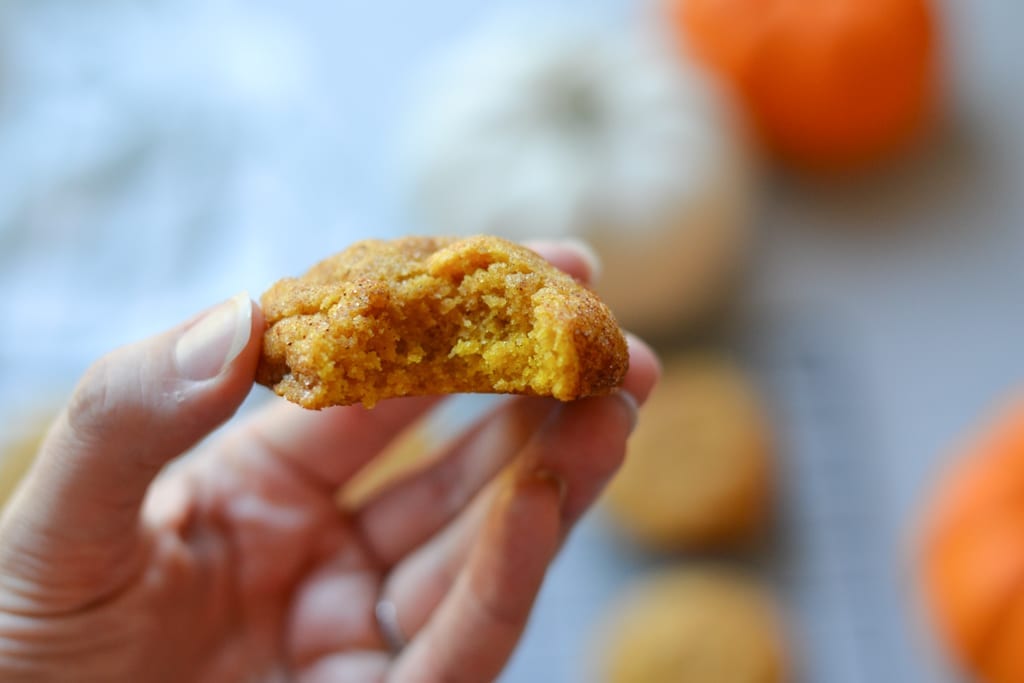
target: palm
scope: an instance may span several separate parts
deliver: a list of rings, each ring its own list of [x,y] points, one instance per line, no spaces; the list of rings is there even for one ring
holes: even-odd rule
[[[184,466],[156,486],[149,527],[154,541],[146,571],[129,588],[142,608],[132,619],[158,614],[161,623],[153,639],[135,639],[143,669],[133,680],[156,680],[158,671],[168,680],[226,681],[275,680],[289,672],[314,671],[317,660],[332,653],[369,650],[379,652],[375,665],[382,671],[389,660],[371,612],[384,575],[356,534],[352,522],[342,515],[326,490],[299,474],[284,460],[250,452],[245,459],[218,458],[204,467]],[[187,496],[175,497],[174,490],[191,489]],[[170,501],[161,510],[160,497]]]
[[[156,522],[151,532],[164,539],[151,559],[151,570],[160,575],[174,575],[173,567],[187,567],[176,584],[138,582],[137,590],[151,592],[150,600],[163,603],[164,608],[146,612],[177,615],[179,630],[151,645],[169,659],[157,671],[172,672],[171,661],[182,671],[170,679],[210,681],[272,680],[285,672],[307,668],[318,656],[350,647],[367,646],[382,650],[370,609],[379,593],[381,573],[353,535],[352,529],[329,496],[278,463],[257,460],[250,469],[203,479],[205,489],[185,503],[187,529],[182,536],[174,524]],[[342,589],[347,599],[336,611],[325,613],[316,595]],[[195,652],[197,627],[203,630],[208,647]],[[204,605],[205,624],[196,624],[196,607]],[[354,623],[344,620],[357,612],[364,617]]]

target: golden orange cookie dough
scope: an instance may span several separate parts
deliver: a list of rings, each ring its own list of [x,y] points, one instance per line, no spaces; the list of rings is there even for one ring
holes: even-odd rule
[[[602,677],[608,683],[781,683],[791,678],[786,639],[778,609],[771,595],[759,583],[739,572],[717,567],[671,569],[645,579],[629,589],[607,623],[601,645]]]
[[[695,352],[667,358],[662,379],[642,410],[637,428],[630,440],[625,463],[611,483],[605,499],[606,507],[621,528],[644,543],[667,549],[723,545],[750,538],[764,520],[770,499],[771,463],[771,440],[768,425],[754,389],[741,370],[725,357],[708,352]]]
[[[628,365],[627,343],[609,310],[594,293],[526,248],[494,236],[463,238],[410,237],[391,241],[365,240],[318,264],[302,277],[282,279],[261,297],[267,325],[257,379],[280,395],[307,408],[362,403],[368,407],[389,397],[463,392],[528,394],[567,400],[608,393],[622,384]]]

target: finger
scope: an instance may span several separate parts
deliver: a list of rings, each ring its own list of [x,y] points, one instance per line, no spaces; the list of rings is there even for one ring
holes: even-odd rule
[[[468,498],[489,481],[514,453],[518,452],[534,430],[534,424],[550,411],[550,401],[516,398],[488,416],[466,435],[457,440],[449,453],[425,472],[400,482],[372,499],[363,512],[369,511],[370,526],[357,514],[348,521],[374,561],[374,566],[353,565],[342,554],[313,569],[296,592],[288,631],[290,656],[299,667],[333,653],[358,649],[388,649],[375,625],[375,601],[380,592],[380,566],[402,555],[435,532],[464,507],[463,497]],[[467,545],[474,538],[467,530],[476,530],[486,508],[476,501],[473,514],[464,513],[441,534],[452,542]],[[451,548],[444,552],[435,552],[424,559],[464,556],[458,549]],[[448,577],[436,599],[428,603],[431,610],[447,590],[452,577]],[[467,470],[453,475],[445,474],[462,468]],[[373,541],[367,535],[372,533],[380,536]],[[398,539],[388,538],[389,533],[397,533]]]
[[[433,535],[455,517],[488,481],[520,451],[543,420],[552,414],[558,403],[549,399],[519,397],[503,404],[434,458],[428,466],[410,474],[371,498],[363,507],[353,513],[353,520],[374,557],[385,567],[389,567]]]
[[[631,363],[622,389],[608,396],[587,398],[567,404],[556,420],[549,424],[523,454],[518,465],[529,470],[548,473],[565,484],[566,494],[562,515],[566,534],[596,499],[620,465],[625,455],[626,440],[636,425],[639,407],[647,400],[661,372],[658,358],[643,341],[632,335],[627,335]]]
[[[387,446],[397,434],[417,420],[441,400],[436,395],[385,400],[371,411],[359,406],[335,407],[313,412],[287,402],[276,402],[244,421],[231,437],[242,450],[278,458],[318,485],[332,491],[344,484]]]
[[[380,573],[368,561],[348,532],[347,541],[339,547],[335,553],[313,567],[294,590],[290,602],[284,641],[289,661],[293,668],[303,669],[326,656],[345,651],[385,651],[386,647],[378,632],[374,609],[376,599],[380,591]]]
[[[153,338],[115,351],[94,364],[83,377],[40,451],[39,459],[0,523],[0,581],[30,575],[32,584],[46,587],[48,601],[58,600],[64,589],[77,595],[83,587],[112,586],[135,568],[130,561],[138,552],[139,510],[151,481],[166,463],[186,450],[234,413],[252,386],[260,347],[258,331],[263,328],[262,315],[245,294],[210,309],[190,322]],[[77,581],[67,585],[46,585],[49,573],[73,565]]]
[[[498,481],[493,483],[476,497],[457,519],[426,543],[412,552],[397,565],[387,578],[380,596],[395,605],[394,625],[403,639],[409,640],[419,633],[454,584],[478,536],[498,491]]]
[[[557,552],[561,534],[560,511],[560,487],[548,478],[530,478],[515,481],[502,488],[485,521],[480,542],[474,547],[467,565],[429,623],[397,660],[392,674],[393,680],[460,681],[481,683],[494,680],[520,637],[549,564]]]
[[[352,551],[360,548],[353,544],[311,570],[294,594],[289,612],[286,643],[289,659],[297,669],[303,669],[320,660],[335,654],[353,651],[388,651],[390,646],[379,626],[376,614],[377,600],[381,595],[381,574],[360,550],[355,558]],[[409,596],[392,592],[405,605],[410,605],[416,631],[426,620],[426,611],[421,619],[418,615],[420,608],[432,610],[448,590],[459,568],[453,566],[450,576],[433,563],[449,563],[453,557],[464,558],[489,506],[490,495],[482,495],[453,523],[430,542],[438,549],[426,554],[414,553],[420,559],[411,563],[414,576],[432,578],[437,590],[436,598],[420,601],[421,595]],[[400,579],[395,582],[393,573],[390,584],[432,590],[427,581],[405,581],[400,578],[409,562],[405,561],[397,570]],[[404,621],[400,618],[396,627],[403,633]],[[487,493],[493,493],[493,486]]]
[[[312,664],[299,671],[297,678],[298,683],[384,683],[391,661],[389,654],[379,651],[367,651],[365,652],[354,652],[338,653],[323,657]]]
[[[565,484],[565,498],[562,514],[565,529],[567,533],[594,501],[620,466],[625,455],[626,440],[636,424],[638,408],[637,400],[625,390],[610,396],[586,399],[567,406],[545,440],[524,454],[521,466],[539,472],[544,472]]]
[[[601,264],[596,252],[585,242],[573,239],[561,240],[534,240],[526,242],[525,245],[543,257],[551,264],[584,283],[594,284],[600,276]]]
[[[629,367],[622,388],[637,400],[639,405],[643,405],[660,377],[661,371],[661,363],[654,351],[640,338],[630,333],[626,333],[626,337],[629,356]]]

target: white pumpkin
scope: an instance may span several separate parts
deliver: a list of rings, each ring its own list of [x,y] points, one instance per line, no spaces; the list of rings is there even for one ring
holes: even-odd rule
[[[625,326],[647,333],[663,332],[707,314],[734,272],[746,240],[751,184],[747,155],[732,110],[705,77],[653,34],[623,26],[601,27],[562,18],[519,18],[492,25],[459,47],[429,73],[407,136],[412,206],[420,227],[436,233],[493,233],[520,240],[538,237],[577,237],[594,246],[605,265],[597,288]]]

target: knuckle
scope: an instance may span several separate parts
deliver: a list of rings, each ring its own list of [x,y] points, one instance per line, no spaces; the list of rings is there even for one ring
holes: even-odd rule
[[[67,416],[69,425],[75,433],[85,436],[100,436],[108,421],[109,417],[115,410],[111,380],[111,361],[108,354],[92,364],[84,374],[70,397],[67,408]]]
[[[72,433],[85,442],[94,443],[107,441],[118,437],[145,431],[151,421],[146,418],[153,408],[145,390],[139,369],[124,361],[118,350],[100,358],[86,370],[69,399],[67,406],[67,421]]]
[[[518,632],[523,626],[529,614],[530,603],[519,600],[509,600],[507,596],[491,592],[481,592],[471,595],[476,604],[476,610],[483,619],[483,623],[487,623],[501,631],[513,633]]]
[[[589,457],[586,462],[591,471],[604,476],[611,476],[621,464],[625,456],[627,438],[632,428],[632,418],[625,404],[620,399],[613,395],[593,399],[596,410],[586,418],[585,425],[578,430],[579,443],[588,444]],[[603,425],[600,430],[595,431],[594,425]]]

